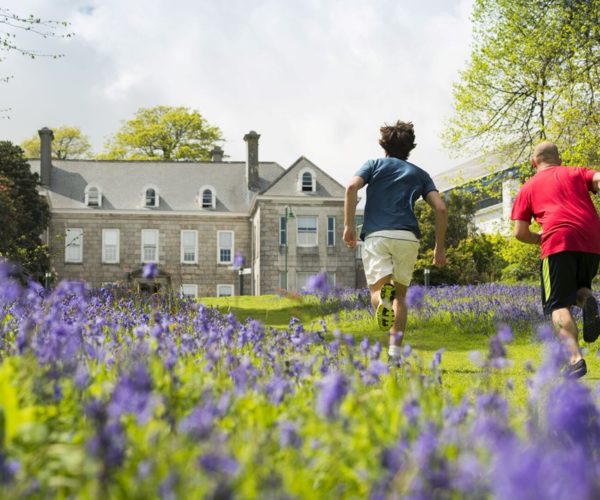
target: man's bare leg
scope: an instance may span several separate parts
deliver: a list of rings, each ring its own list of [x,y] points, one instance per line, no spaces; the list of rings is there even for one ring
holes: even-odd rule
[[[576,323],[573,318],[569,308],[561,308],[553,310],[551,315],[552,321],[557,331],[557,335],[565,347],[566,347],[570,357],[570,364],[574,364],[581,360],[582,356],[578,341],[578,332]]]

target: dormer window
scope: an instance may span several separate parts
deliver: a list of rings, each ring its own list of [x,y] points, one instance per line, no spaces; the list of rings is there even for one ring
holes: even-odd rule
[[[204,209],[214,209],[216,206],[216,196],[215,189],[211,186],[203,186],[199,191],[199,195],[198,199],[200,207]]]
[[[102,196],[101,192],[99,188],[95,186],[87,186],[85,192],[85,204],[90,207],[101,207],[102,201]]]
[[[300,173],[298,179],[298,190],[302,192],[316,192],[316,176],[314,172],[310,169],[303,169]]]
[[[160,198],[158,189],[154,186],[146,186],[143,191],[142,205],[149,208],[158,207]]]

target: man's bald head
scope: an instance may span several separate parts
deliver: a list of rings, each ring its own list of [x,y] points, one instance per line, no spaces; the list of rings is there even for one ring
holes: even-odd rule
[[[553,143],[549,141],[544,141],[536,146],[533,152],[532,156],[532,160],[537,167],[544,165],[561,165],[561,160],[557,146]]]

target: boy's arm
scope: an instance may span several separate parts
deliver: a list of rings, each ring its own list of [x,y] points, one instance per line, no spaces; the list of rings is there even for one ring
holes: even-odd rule
[[[434,211],[435,217],[435,243],[433,264],[440,267],[446,264],[445,247],[445,238],[448,221],[448,215],[446,206],[438,191],[430,191],[425,197],[425,201],[431,206]]]
[[[356,207],[358,200],[358,191],[363,187],[365,183],[363,178],[359,176],[353,176],[346,188],[345,194],[344,211],[344,224],[343,239],[347,246],[351,248],[356,248],[356,238],[355,217]]]
[[[529,228],[531,223],[526,221],[520,220],[515,220],[514,233],[516,239],[524,243],[534,244],[538,245],[541,244],[541,234],[531,232]]]

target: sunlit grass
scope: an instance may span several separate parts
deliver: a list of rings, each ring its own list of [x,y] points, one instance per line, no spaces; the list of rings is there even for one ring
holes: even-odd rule
[[[488,335],[481,333],[481,324],[475,332],[454,323],[447,314],[441,313],[429,319],[422,319],[412,310],[409,315],[405,341],[421,359],[424,366],[428,366],[435,352],[440,349],[444,349],[442,365],[443,388],[449,398],[456,400],[465,397],[472,397],[479,390],[486,390],[492,387],[502,392],[516,411],[523,409],[527,401],[527,380],[531,373],[527,367],[537,368],[542,358],[542,346],[533,333],[537,325],[528,324],[525,331],[515,331],[515,341],[506,347],[511,365],[501,370],[495,370],[492,377],[484,377],[483,370],[472,361],[472,353],[478,351],[485,357],[487,352],[490,335],[494,333],[494,325],[488,326],[491,330]],[[379,331],[371,314],[365,309],[324,314],[318,298],[310,296],[292,298],[273,295],[217,298],[213,297],[198,299],[204,305],[217,307],[221,313],[232,312],[239,321],[251,318],[264,322],[265,326],[279,329],[286,328],[292,317],[299,318],[306,328],[321,329],[321,320],[325,321],[330,336],[335,331],[353,335],[357,343],[367,336],[371,342],[380,341],[385,352],[387,345],[387,333]],[[593,344],[584,348],[589,372],[583,381],[593,386],[600,378],[600,359],[595,354],[599,347]]]

